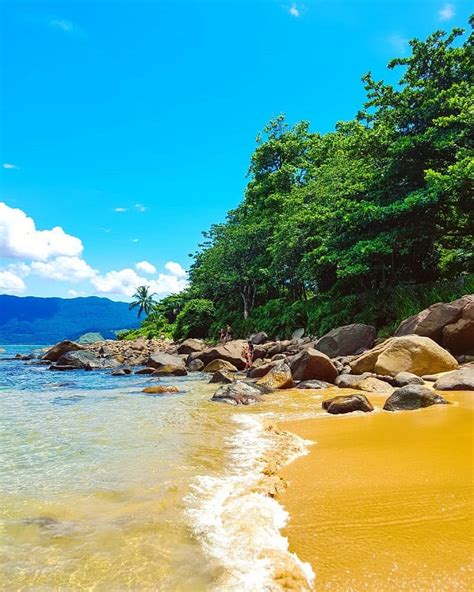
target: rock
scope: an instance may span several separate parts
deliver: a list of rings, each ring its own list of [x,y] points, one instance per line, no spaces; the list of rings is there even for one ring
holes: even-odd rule
[[[186,364],[187,369],[192,372],[196,372],[201,371],[204,367],[204,365],[202,361],[198,359],[194,359],[196,360],[192,360]]]
[[[335,383],[339,388],[353,388],[369,392],[384,394],[389,394],[393,393],[394,389],[390,384],[375,377],[370,375],[370,373],[365,373],[361,375],[351,375],[345,374],[337,377]]]
[[[76,369],[93,370],[116,368],[120,364],[114,358],[98,358],[92,351],[84,350],[77,350],[75,351],[70,351],[61,356],[57,361],[57,366],[70,366]]]
[[[212,372],[210,373],[216,372],[219,370],[226,370],[230,372],[237,372],[237,368],[229,362],[225,360],[220,359],[216,359],[206,365],[203,370],[205,372]]]
[[[307,380],[309,381],[304,381],[299,383],[296,387],[296,388],[301,389],[311,389],[316,390],[329,388],[335,385],[333,385],[324,381],[318,380]]]
[[[135,371],[135,374],[138,375],[146,375],[153,374],[155,370],[155,368],[151,367],[146,367]]]
[[[474,352],[474,319],[466,318],[461,318],[456,323],[448,325],[443,328],[442,339],[443,346],[445,347],[455,354],[468,354]]]
[[[56,344],[45,353],[42,358],[44,360],[48,360],[53,362],[57,362],[61,356],[71,351],[76,351],[85,349],[83,347],[74,342],[69,340],[65,340]]]
[[[425,381],[420,377],[416,375],[409,372],[400,372],[394,376],[394,381],[396,386],[401,387],[411,384],[416,384],[423,385]]]
[[[267,374],[278,362],[271,362],[264,364],[260,364],[256,366],[252,366],[247,374],[249,378],[261,378]]]
[[[178,354],[189,354],[204,351],[205,345],[203,341],[198,339],[190,338],[184,341],[178,346],[177,351]]]
[[[168,375],[182,376],[187,374],[184,360],[178,356],[165,353],[154,353],[149,358],[146,366],[155,368],[153,375],[159,375],[163,376]]]
[[[160,385],[156,386],[153,386],[147,387],[142,390],[143,393],[152,394],[174,393],[180,392],[179,391],[179,389],[175,386],[167,386]]]
[[[264,376],[258,380],[257,385],[264,386],[273,389],[280,389],[291,388],[294,384],[290,368],[287,363],[281,362],[276,365]]]
[[[291,341],[285,340],[287,341],[280,341],[273,343],[269,349],[267,351],[267,357],[272,358],[274,355],[279,354],[285,352],[290,345],[291,345]]]
[[[384,405],[383,409],[388,411],[405,410],[411,410],[423,408],[438,404],[447,404],[448,402],[442,397],[430,389],[420,385],[408,385],[399,389],[395,390],[393,394],[388,398]]]
[[[337,370],[329,358],[323,353],[311,348],[309,348],[302,351],[293,358],[290,367],[294,381],[303,381],[315,379],[323,380],[329,382],[333,382],[337,376]]]
[[[260,345],[268,341],[268,335],[264,332],[258,332],[250,337],[250,339],[254,345]]]
[[[432,305],[428,308],[404,320],[399,326],[395,332],[395,336],[404,336],[414,334],[430,338],[439,343],[442,343],[443,333],[443,329],[447,326],[457,322],[461,318],[464,308],[468,305],[474,303],[474,295],[469,295],[449,303],[437,303]]]
[[[140,337],[134,341],[130,342],[130,349],[138,351],[141,351],[147,348],[147,339],[143,336]]]
[[[316,341],[313,348],[322,352],[331,358],[342,356],[348,356],[373,347],[376,333],[375,327],[368,325],[358,323],[342,326],[334,329]]]
[[[253,354],[253,358],[254,362],[260,359],[262,359],[266,358],[267,352],[267,348],[263,346],[255,346]]]
[[[210,362],[216,359],[221,359],[229,362],[235,366],[239,370],[244,370],[246,363],[244,357],[244,350],[246,342],[242,340],[234,340],[221,345],[209,348],[201,352],[191,353],[188,359],[188,364],[195,359],[200,359],[205,366]]]
[[[474,368],[470,367],[471,368],[462,368],[453,372],[448,373],[438,378],[434,385],[434,389],[441,390],[474,390]]]
[[[234,381],[233,377],[228,371],[224,370],[217,370],[213,375],[210,380],[209,383],[219,383],[228,384]]]
[[[48,369],[52,371],[61,371],[76,370],[76,368],[72,366],[66,365],[59,365],[56,363],[54,363],[50,365]]]
[[[300,340],[303,338],[305,331],[305,329],[303,328],[299,328],[295,330],[294,330],[291,337],[293,341],[294,340]]]
[[[277,361],[286,360],[286,355],[282,353],[278,353],[280,354],[276,354],[270,359],[273,361]]]
[[[369,412],[375,410],[364,394],[352,394],[350,395],[342,395],[323,401],[322,406],[328,413],[335,414],[343,414],[356,411]]]
[[[128,368],[120,368],[112,372],[112,376],[124,376],[129,375],[131,374],[131,370]]]
[[[419,376],[456,369],[458,364],[454,357],[431,339],[416,335],[409,336],[390,338],[352,361],[350,365],[354,373],[359,374],[366,372],[375,372],[381,375],[395,376],[400,372],[409,372]]]
[[[235,405],[241,404],[244,405],[255,404],[261,400],[261,391],[253,386],[240,381],[236,381],[231,384],[221,386],[212,397],[211,401],[223,402]]]

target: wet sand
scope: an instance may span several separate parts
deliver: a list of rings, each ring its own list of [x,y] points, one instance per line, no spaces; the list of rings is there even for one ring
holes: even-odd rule
[[[289,485],[279,498],[292,517],[283,534],[288,537],[291,551],[311,564],[316,575],[315,590],[349,591],[457,591],[474,589],[473,572],[473,442],[474,392],[444,394],[454,405],[431,407],[423,410],[391,413],[379,411],[386,397],[369,394],[369,398],[378,409],[374,413],[337,416],[322,415],[311,419],[281,422],[278,426],[314,443],[308,455],[297,459],[279,472]]]

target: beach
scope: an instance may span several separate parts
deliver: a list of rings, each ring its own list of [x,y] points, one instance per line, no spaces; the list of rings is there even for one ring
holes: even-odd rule
[[[471,392],[443,393],[452,405],[436,405],[425,409],[393,413],[379,411],[386,397],[367,394],[376,408],[374,413],[337,416],[322,415],[306,419],[279,422],[279,427],[312,442],[307,453],[279,471],[288,487],[277,497],[291,515],[283,534],[289,538],[290,549],[303,561],[310,563],[316,575],[315,590],[350,591],[458,591],[472,589],[473,512],[472,507],[473,479],[473,425],[474,399]]]

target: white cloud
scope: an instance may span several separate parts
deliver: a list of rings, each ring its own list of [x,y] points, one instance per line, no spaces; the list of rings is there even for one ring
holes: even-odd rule
[[[133,243],[138,243],[139,241],[139,239],[137,238],[135,238],[133,239],[132,240]]]
[[[52,18],[48,20],[48,24],[51,28],[66,34],[73,35],[80,35],[84,32],[82,28],[75,23],[69,20],[62,18]]]
[[[113,209],[115,210],[114,211],[118,213],[123,213],[127,211],[127,208],[121,207],[117,207]]]
[[[19,168],[15,165],[11,163],[5,163],[1,166],[6,169],[16,169]]]
[[[23,262],[18,262],[20,263],[15,263],[8,265],[7,270],[22,278],[27,277],[30,273],[30,266]]]
[[[69,289],[71,290],[68,290],[68,295],[72,297],[72,298],[84,296],[86,295],[86,293],[82,291],[77,291],[73,289]]]
[[[455,10],[453,5],[448,3],[449,4],[446,4],[439,10],[438,15],[440,20],[442,21],[446,21],[452,19],[455,15]]]
[[[140,212],[144,212],[147,211],[147,207],[142,204],[138,203],[134,206],[136,210]]]
[[[393,50],[401,54],[403,54],[407,51],[409,43],[409,39],[399,34],[392,34],[388,39],[388,41],[391,46]]]
[[[98,272],[88,265],[86,261],[78,257],[59,257],[47,262],[40,262],[38,261],[31,263],[31,272],[41,277],[51,280],[73,282],[78,282],[94,278]]]
[[[171,261],[170,261],[165,264],[165,268],[173,275],[179,277],[185,277],[187,274],[186,270],[178,263]]]
[[[25,281],[21,278],[10,271],[5,270],[0,272],[0,293],[17,294],[23,293],[26,289]]]
[[[293,3],[289,9],[288,11],[290,15],[296,18],[298,18],[300,15],[301,14],[299,9],[295,3]]]
[[[137,263],[136,264],[135,266],[138,271],[141,271],[148,274],[155,274],[157,270],[155,266],[150,263],[146,261],[142,261]]]
[[[26,215],[22,210],[11,208],[4,203],[0,203],[0,257],[17,258],[24,258],[39,261],[44,261],[50,257],[59,256],[76,257],[82,253],[83,247],[81,239],[65,233],[61,227],[57,226],[49,230],[37,230],[34,220]]]

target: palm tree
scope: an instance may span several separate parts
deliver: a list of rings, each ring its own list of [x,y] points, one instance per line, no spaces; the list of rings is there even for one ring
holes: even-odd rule
[[[138,305],[138,317],[139,319],[143,311],[148,316],[154,309],[156,303],[153,299],[154,293],[149,293],[150,287],[148,286],[139,286],[132,297],[134,299],[129,305],[129,310],[135,309]]]

